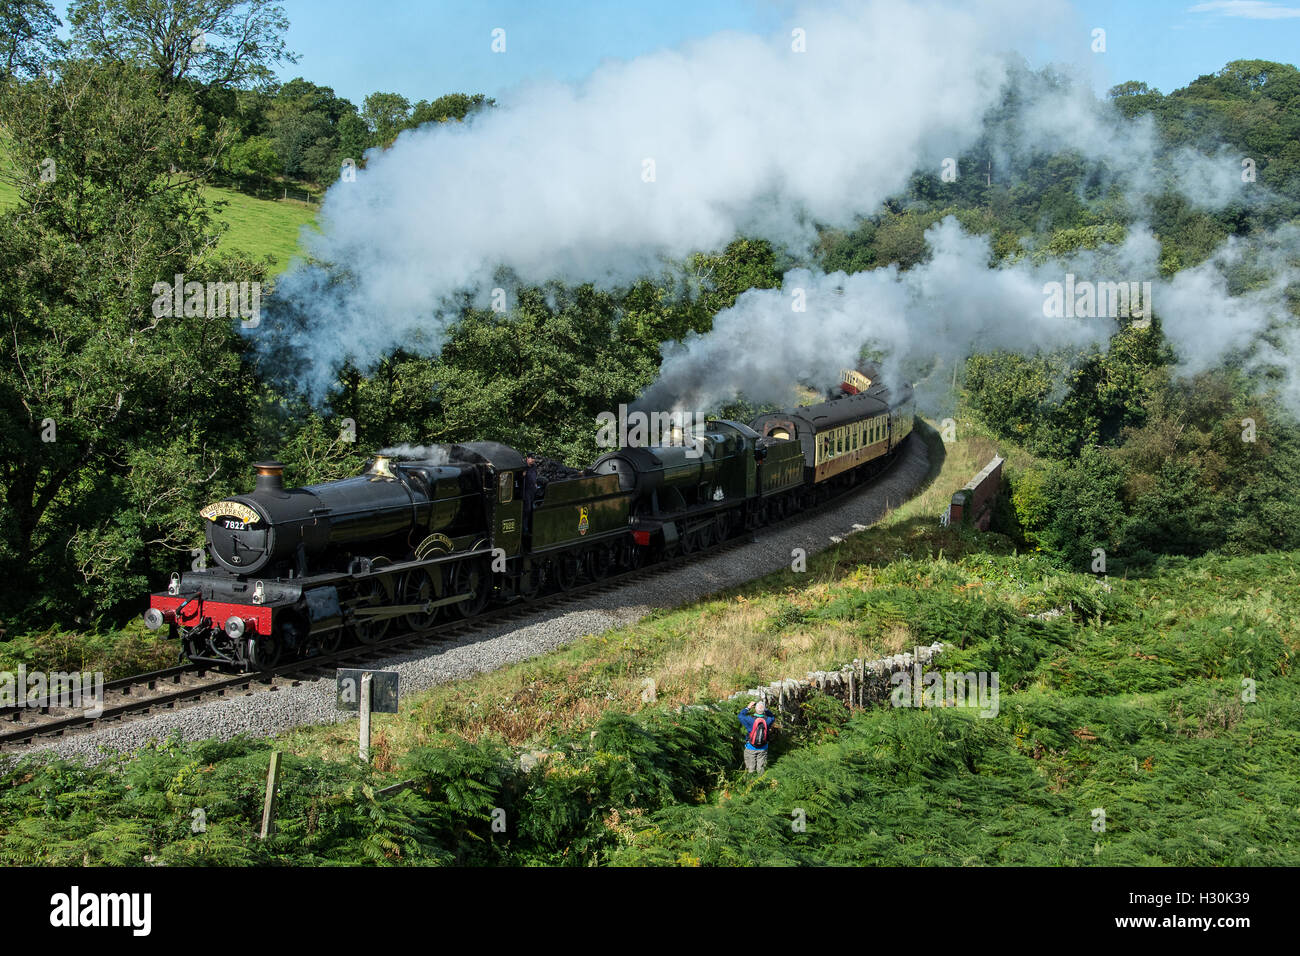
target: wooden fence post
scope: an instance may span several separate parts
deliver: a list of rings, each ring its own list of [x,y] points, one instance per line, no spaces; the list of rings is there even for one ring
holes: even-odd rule
[[[267,778],[266,792],[260,837],[263,841],[274,834],[275,826],[274,819],[277,793],[281,767],[281,752],[273,751],[271,755]]]

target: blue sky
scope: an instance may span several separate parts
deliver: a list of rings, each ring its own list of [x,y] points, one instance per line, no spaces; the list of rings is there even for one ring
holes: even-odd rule
[[[281,0],[292,25],[287,40],[302,58],[282,70],[284,80],[299,75],[332,88],[359,106],[367,93],[378,90],[399,92],[413,101],[455,91],[499,94],[521,81],[541,76],[572,80],[585,76],[605,58],[628,58],[724,30],[770,33],[784,26],[794,4],[776,0],[655,0],[654,4],[615,0],[353,0]],[[1234,59],[1257,58],[1296,63],[1300,58],[1300,0],[1076,0],[1078,23],[1055,41],[1066,50],[1077,35],[1078,61],[1090,70],[1098,92],[1121,80],[1139,79],[1167,93]],[[1107,53],[1095,56],[1089,49],[1091,28],[1106,29]],[[490,48],[492,29],[506,29],[507,54],[494,54]],[[1035,65],[1043,65],[1037,51],[1023,51]]]

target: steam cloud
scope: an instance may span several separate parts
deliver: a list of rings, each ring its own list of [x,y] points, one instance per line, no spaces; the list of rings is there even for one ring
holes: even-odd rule
[[[276,298],[308,319],[303,330],[283,332],[312,362],[299,383],[319,399],[345,359],[366,368],[399,345],[435,351],[466,300],[485,306],[494,288],[552,280],[616,288],[701,250],[720,248],[738,234],[764,237],[800,256],[808,254],[818,226],[847,227],[904,188],[914,170],[936,170],[980,139],[987,114],[1023,76],[1009,50],[1039,48],[1060,36],[1079,48],[1087,31],[1060,0],[1002,0],[972,8],[945,0],[889,1],[802,10],[770,39],[727,32],[673,51],[603,65],[581,84],[537,83],[521,87],[463,123],[436,124],[403,134],[389,150],[370,153],[367,168],[330,189],[320,213],[321,232],[303,234],[311,257],[281,277]],[[1157,280],[1158,244],[1146,228],[1133,229],[1123,246],[1058,262],[989,268],[989,246],[949,220],[930,229],[931,261],[903,273],[892,267],[853,275],[791,271],[782,290],[750,291],[716,319],[713,333],[666,349],[663,375],[641,404],[701,407],[741,390],[754,399],[786,397],[795,379],[829,385],[869,342],[896,367],[921,360],[958,361],[975,345],[1023,350],[1106,341],[1114,322],[1049,319],[1043,316],[1043,283],[1070,273],[1101,281]],[[1149,118],[1128,122],[1078,84],[1017,89],[1026,107],[993,144],[999,168],[1070,149],[1101,162],[1135,211],[1170,187],[1204,209],[1243,199],[1239,157],[1182,151],[1158,166],[1159,138]],[[1236,242],[1205,264],[1155,288],[1155,308],[1190,368],[1210,364],[1218,348],[1248,345],[1275,322],[1290,268],[1278,253],[1279,281],[1248,296],[1231,296],[1219,268],[1244,255]],[[808,311],[791,315],[791,291],[805,289]],[[792,49],[796,27],[806,40],[806,53]],[[1292,378],[1287,393],[1300,406],[1300,388]],[[1207,315],[1219,323],[1206,335]]]
[[[447,447],[439,445],[420,445],[403,444],[382,449],[376,453],[380,456],[404,460],[411,460],[431,463],[437,465],[449,464],[450,458]]]
[[[712,332],[667,349],[659,379],[643,398],[642,405],[712,407],[741,393],[756,401],[789,401],[792,381],[832,385],[865,344],[889,356],[883,371],[890,381],[912,370],[949,370],[975,349],[1026,352],[1092,344],[1104,348],[1118,326],[1114,317],[1052,318],[1044,314],[1044,286],[1073,274],[1081,281],[1151,282],[1151,302],[1167,336],[1177,344],[1183,369],[1191,373],[1217,365],[1230,352],[1237,352],[1246,367],[1283,369],[1282,398],[1293,408],[1300,408],[1300,393],[1293,360],[1300,336],[1294,325],[1272,328],[1286,312],[1286,289],[1300,277],[1288,259],[1300,245],[1300,231],[1289,226],[1259,241],[1229,240],[1207,261],[1166,281],[1158,279],[1159,242],[1146,227],[1134,228],[1123,243],[1035,264],[1024,261],[989,269],[989,240],[965,233],[950,216],[926,231],[931,259],[903,272],[893,266],[851,274],[791,270],[782,289],[751,290],[715,317]],[[1226,272],[1245,258],[1270,278],[1261,288],[1230,295]],[[807,311],[794,312],[796,293],[801,294]],[[1270,329],[1280,344],[1272,345],[1260,333]]]

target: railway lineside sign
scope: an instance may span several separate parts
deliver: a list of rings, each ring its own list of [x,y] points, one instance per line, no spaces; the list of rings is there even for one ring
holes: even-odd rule
[[[370,757],[371,728],[371,713],[396,713],[398,705],[398,673],[394,671],[379,671],[341,668],[336,670],[336,697],[338,710],[359,711],[359,757],[364,762],[368,762]]]
[[[395,671],[379,671],[359,669],[347,669],[339,668],[336,672],[337,709],[344,711],[359,711],[362,698],[362,679],[364,675],[371,674],[370,689],[370,713],[398,713],[398,692],[399,674]]]

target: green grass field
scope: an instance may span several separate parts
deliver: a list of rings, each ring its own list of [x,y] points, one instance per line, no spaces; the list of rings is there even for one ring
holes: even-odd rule
[[[296,200],[262,200],[226,189],[209,188],[206,193],[218,220],[229,226],[222,238],[221,247],[256,257],[271,256],[275,265],[273,272],[282,271],[300,248],[299,239],[302,228],[315,222],[316,207]]]
[[[302,227],[314,223],[317,207],[295,200],[263,200],[227,189],[211,187],[205,193],[214,207],[215,218],[229,227],[222,237],[220,248],[245,254],[258,259],[269,255],[274,263],[272,272],[277,273],[285,268],[294,254],[299,251],[299,238]],[[18,203],[18,196],[14,186],[0,180],[0,210]]]

